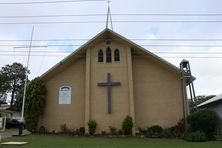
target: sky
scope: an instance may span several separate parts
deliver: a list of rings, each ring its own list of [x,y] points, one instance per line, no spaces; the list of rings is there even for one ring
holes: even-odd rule
[[[132,40],[137,44],[141,45],[148,50],[154,53],[178,67],[183,59],[189,60],[192,73],[196,78],[194,84],[197,95],[216,95],[222,93],[222,75],[222,55],[221,51],[222,45],[222,31],[221,22],[192,22],[194,23],[186,22],[133,22],[121,23],[115,21],[187,21],[206,21],[222,21],[222,15],[212,16],[185,16],[147,15],[130,16],[126,15],[114,15],[117,14],[222,14],[222,0],[111,0],[110,6],[111,10],[114,31],[129,39],[148,39],[146,40]],[[1,0],[0,5],[0,67],[16,62],[20,62],[26,66],[27,60],[27,48],[16,48],[29,45],[29,42],[20,40],[30,40],[32,28],[34,26],[33,40],[72,39],[90,39],[101,31],[106,28],[106,15],[96,16],[49,17],[19,18],[10,18],[7,16],[28,16],[67,15],[94,14],[107,14],[107,1],[101,1],[76,2],[56,3],[32,4],[3,4],[1,3],[20,2],[32,2],[55,1],[53,0]],[[81,45],[88,40],[77,41],[77,40],[67,41],[34,41],[32,44],[40,47],[36,48],[31,48],[31,54],[30,61],[29,68],[31,72],[29,79],[39,76],[67,56],[70,52],[75,50],[79,46],[46,46],[49,45]],[[98,21],[101,23],[86,23],[34,24],[3,24],[6,23],[43,22],[75,22],[78,21]],[[206,39],[203,41],[191,41],[183,40],[175,41],[157,40],[160,39]],[[176,46],[152,46],[150,45],[178,45]],[[189,45],[200,45],[204,47],[194,47]]]

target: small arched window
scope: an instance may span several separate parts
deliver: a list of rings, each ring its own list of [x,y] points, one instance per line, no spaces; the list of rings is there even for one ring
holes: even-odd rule
[[[109,46],[106,50],[106,62],[108,63],[112,62],[112,55],[111,48]]]
[[[98,62],[103,62],[103,51],[100,49],[98,53]]]
[[[118,49],[115,49],[114,54],[114,60],[116,61],[120,61],[120,53]]]
[[[59,104],[71,104],[71,86],[67,85],[64,85],[60,87],[59,90]]]

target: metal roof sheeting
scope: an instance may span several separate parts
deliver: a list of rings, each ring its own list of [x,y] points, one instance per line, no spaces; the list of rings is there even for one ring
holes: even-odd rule
[[[216,96],[198,105],[197,107],[199,107],[212,103],[217,101],[222,100],[222,94],[220,94]]]

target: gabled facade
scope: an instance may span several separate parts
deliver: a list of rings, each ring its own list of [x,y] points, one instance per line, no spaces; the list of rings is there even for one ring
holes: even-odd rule
[[[128,114],[133,118],[134,123],[133,134],[139,128],[145,128],[154,125],[159,125],[163,127],[169,127],[174,125],[184,117],[183,113],[187,114],[187,110],[183,110],[183,100],[181,87],[180,70],[176,67],[143,48],[130,41],[109,29],[106,29],[92,39],[69,56],[55,66],[43,75],[41,77],[44,81],[48,89],[48,93],[44,115],[40,118],[39,126],[44,126],[50,131],[54,130],[59,132],[61,124],[66,124],[69,128],[73,128],[85,127],[88,132],[87,122],[91,119],[95,120],[98,124],[97,133],[104,131],[108,132],[110,126],[120,129],[122,122]]]

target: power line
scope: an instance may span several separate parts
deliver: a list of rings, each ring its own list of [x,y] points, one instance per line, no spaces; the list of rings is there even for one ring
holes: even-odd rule
[[[154,52],[152,53],[161,54],[222,54],[222,52],[178,52],[168,51],[165,51],[161,52]]]
[[[155,47],[182,47],[180,48],[187,47],[222,47],[222,45],[159,45],[155,44],[157,45],[139,45],[141,46],[145,46],[149,47],[147,46],[152,47],[150,46]]]
[[[124,15],[131,16],[222,16],[222,13],[116,13],[112,15],[119,15],[126,16]]]
[[[142,41],[222,41],[222,39],[218,38],[219,39],[205,38],[178,38],[180,39],[176,38],[160,38],[152,39],[146,38],[148,39],[144,38],[129,38],[129,40]],[[34,39],[33,42],[48,41],[86,41],[90,40],[89,38],[81,39],[74,38],[72,39]],[[21,42],[19,41],[26,42],[30,42],[30,40],[26,39],[19,39],[15,40],[11,39],[0,39],[0,42]],[[98,40],[105,41],[106,41],[106,39],[100,39]]]
[[[82,46],[82,45],[62,45],[62,44],[51,44],[51,45],[32,45],[32,47],[47,47],[47,46]],[[28,47],[28,45],[18,45],[18,44],[14,45],[12,44],[10,45],[10,44],[4,44],[4,45],[0,45],[0,46],[6,46],[7,47],[7,46],[18,46],[16,48],[20,48],[20,47],[23,48],[23,47]],[[22,47],[21,46],[22,46]]]
[[[34,48],[38,48],[45,47],[46,48],[48,46],[43,45],[45,46],[41,45],[37,45],[37,46],[34,45],[30,47]],[[18,45],[17,47],[13,47],[14,49],[17,48],[28,48],[30,46],[22,46]]]
[[[47,21],[49,22],[3,22],[5,23],[1,22],[0,23],[0,24],[5,25],[12,25],[27,24],[89,24],[91,23],[96,24],[101,23],[105,23],[105,21],[70,21],[64,22],[66,21],[55,22],[51,22]]]
[[[66,3],[81,2],[91,2],[89,1],[93,2],[100,1],[106,1],[104,0],[66,0],[62,1],[56,0],[58,1],[38,1],[24,2],[10,2],[0,3],[0,5],[18,5],[33,4],[49,4],[62,3]]]
[[[43,17],[81,17],[79,16],[84,17],[91,17],[102,16],[106,16],[106,14],[53,14],[51,15],[10,15],[0,16],[0,18],[34,18],[38,17],[36,18]],[[131,14],[124,13],[120,14],[122,13],[118,13],[114,14],[111,15],[115,16],[222,16],[222,14],[219,13],[215,14],[157,14],[153,13],[147,14],[139,14],[141,13],[135,14],[131,13]]]
[[[40,54],[42,55],[38,54],[33,54],[35,55],[31,54],[30,56],[52,56],[63,57],[67,55],[46,55]],[[0,54],[0,56],[12,56],[12,54]],[[14,56],[26,56],[27,58],[27,54],[17,54]]]
[[[206,59],[210,58],[214,59],[221,58],[222,61],[222,56],[160,56],[158,57],[165,58],[206,58]],[[140,55],[139,57],[141,57]]]
[[[154,51],[151,53],[160,54],[195,54],[193,55],[198,54],[222,54],[222,52],[202,52],[204,51],[196,52],[182,52],[166,51]],[[49,51],[41,50],[32,50],[31,53],[42,53],[42,52],[46,53],[50,53],[63,54],[69,54],[73,52],[73,49],[72,51],[68,50],[69,51],[65,50],[67,51],[50,50]],[[19,53],[26,53],[29,51],[25,50],[18,50],[16,51],[12,50],[14,51],[10,50],[12,51],[4,50],[0,50],[0,53],[12,53],[10,52]]]
[[[222,39],[213,39],[207,38],[209,39],[205,38],[200,39],[202,38],[192,38],[194,39],[190,38],[186,38],[182,39],[183,38],[178,39],[174,38],[167,38],[157,39],[159,38],[153,39],[145,39],[139,38],[141,39],[129,39],[132,40],[143,40],[147,41],[145,40],[154,41],[222,41]]]
[[[130,40],[138,40],[147,41],[145,40],[154,41],[222,41],[222,39],[218,38],[217,39],[215,38],[216,39],[210,38],[156,38],[152,39],[146,38],[148,39],[144,38],[130,38]]]
[[[222,45],[176,45],[170,44],[172,45],[168,44],[170,45],[156,44],[143,44],[145,45],[141,45],[139,46],[152,47],[182,47],[180,48],[189,47],[222,47]],[[57,46],[59,47],[60,46],[74,47],[83,46],[79,44],[80,45],[76,44],[66,44],[68,45],[62,44],[50,44],[48,45],[34,45],[31,47],[48,47],[46,46],[50,47]],[[3,45],[4,44],[0,45],[1,46],[5,46],[5,47],[9,46],[9,47],[13,46],[17,46],[18,49],[20,47],[18,46],[27,47],[29,46],[27,45],[21,45],[5,44]]]
[[[124,21],[116,20],[118,21],[114,21],[112,22],[119,23],[222,23],[222,20],[149,20],[145,21],[141,20],[142,21],[130,20],[122,20]],[[106,21],[46,21],[48,22],[44,21],[46,22],[1,22],[0,24],[3,25],[16,25],[33,24],[95,24],[106,23]]]
[[[221,58],[222,60],[222,56],[215,56],[217,57],[213,56],[215,57],[211,56],[204,56],[200,57],[186,56],[162,56],[162,58],[190,58],[203,59],[201,58],[208,59],[216,59]],[[32,55],[32,54],[29,56],[45,56],[60,57],[64,57],[67,55],[46,55],[40,54],[42,55],[38,54],[40,55],[35,54],[37,55]],[[0,54],[0,56],[12,56],[12,54]],[[27,54],[18,54],[15,56],[27,56]]]
[[[17,16],[13,16],[7,15],[9,16],[0,16],[0,18],[35,18],[38,17],[36,18],[43,17],[81,17],[79,16],[83,17],[87,17],[98,16],[105,16],[105,14],[75,14],[71,15],[67,14],[63,14],[65,15],[37,15],[33,16],[32,14],[32,16],[28,15]]]
[[[37,42],[42,41],[86,41],[91,39],[34,39],[33,41]],[[13,41],[19,42],[20,41],[28,42],[31,40],[25,39],[19,39],[15,40],[11,39],[13,40],[9,39],[0,39],[0,42],[12,42],[10,41],[14,42]],[[104,40],[106,39],[102,39],[100,40]]]
[[[64,54],[68,53],[72,53],[74,51],[55,51],[51,50],[49,51],[41,50],[37,50],[33,51],[32,49],[31,53],[39,53],[37,52],[42,53],[42,52],[47,53],[56,53],[60,54],[64,53]],[[22,50],[17,51],[13,51],[3,50],[5,51],[0,50],[0,54],[1,52],[4,53],[8,53],[13,52],[17,53],[22,52],[20,53],[25,53],[28,51]]]

